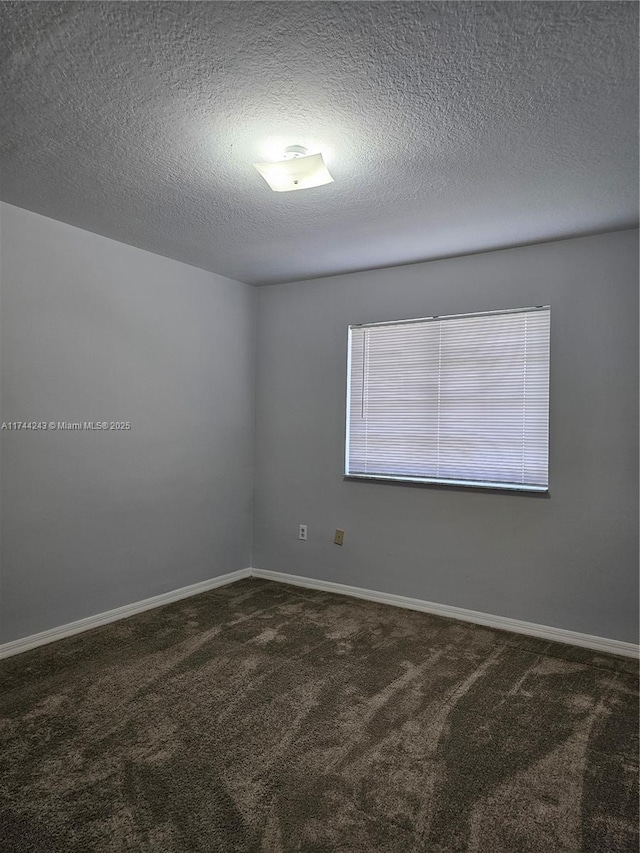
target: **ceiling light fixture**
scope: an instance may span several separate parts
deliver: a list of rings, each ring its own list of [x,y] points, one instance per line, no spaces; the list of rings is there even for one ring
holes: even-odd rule
[[[284,159],[274,162],[265,162],[253,164],[274,192],[284,192],[314,187],[330,183],[334,180],[328,170],[320,153],[309,155],[306,148],[300,145],[291,145],[285,149]]]

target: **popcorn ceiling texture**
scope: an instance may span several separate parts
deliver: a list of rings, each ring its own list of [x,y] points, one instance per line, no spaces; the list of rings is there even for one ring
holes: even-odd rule
[[[262,284],[396,264],[630,226],[637,224],[638,10],[636,3],[224,2],[7,2],[0,4],[2,113],[1,194],[4,201],[248,283]],[[271,192],[251,164],[264,158],[263,143],[275,135],[285,143],[321,143],[336,183],[310,190],[281,194]]]

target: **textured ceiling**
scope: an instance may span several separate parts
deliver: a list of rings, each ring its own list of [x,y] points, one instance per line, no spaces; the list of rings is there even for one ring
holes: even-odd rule
[[[636,3],[452,2],[0,2],[2,114],[0,194],[4,201],[242,281],[261,284],[391,265],[636,225],[638,218],[638,8]],[[283,145],[303,142],[324,152],[335,183],[295,193],[272,193],[253,167],[279,139]]]

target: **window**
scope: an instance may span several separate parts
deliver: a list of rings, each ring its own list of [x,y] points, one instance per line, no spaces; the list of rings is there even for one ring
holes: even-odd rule
[[[548,489],[548,432],[550,307],[544,307],[349,326],[347,401],[346,476],[538,491]]]

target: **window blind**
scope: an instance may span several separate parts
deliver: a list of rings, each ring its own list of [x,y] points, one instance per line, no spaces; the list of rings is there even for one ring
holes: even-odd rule
[[[548,431],[550,307],[542,307],[355,326],[349,328],[347,403],[346,475],[353,476],[544,491],[548,489]]]

